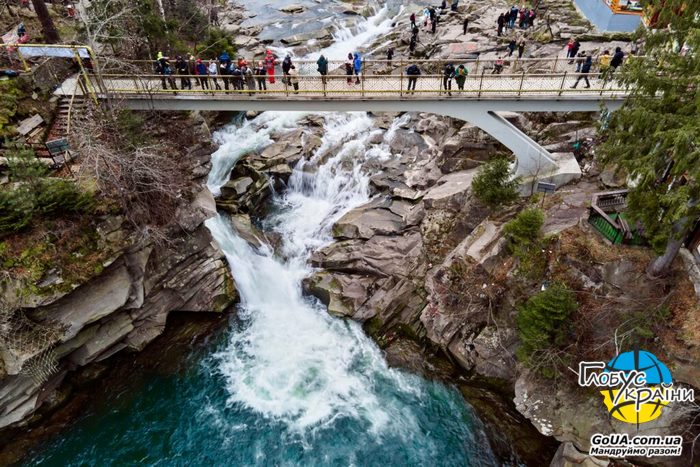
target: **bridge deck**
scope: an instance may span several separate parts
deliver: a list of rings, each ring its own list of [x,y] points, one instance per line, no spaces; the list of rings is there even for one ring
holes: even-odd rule
[[[240,100],[244,99],[267,100],[321,100],[325,101],[362,100],[389,100],[404,99],[433,101],[442,99],[459,100],[496,100],[520,98],[531,100],[622,100],[628,93],[615,82],[601,80],[595,75],[589,75],[591,87],[585,88],[583,79],[575,90],[571,88],[578,74],[539,75],[493,75],[471,76],[466,79],[463,90],[457,90],[457,83],[453,79],[451,96],[444,90],[442,75],[426,75],[418,77],[415,92],[408,90],[409,80],[407,76],[365,76],[357,84],[354,77],[349,85],[345,76],[327,76],[324,84],[320,76],[299,76],[299,90],[295,91],[292,86],[285,84],[281,76],[276,77],[274,85],[266,79],[267,90],[249,89],[235,90],[230,77],[229,91],[225,90],[225,79],[219,76],[215,81],[221,89],[216,89],[213,77],[205,78],[212,89],[201,89],[196,76],[191,76],[192,89],[181,89],[182,76],[171,77],[178,88],[174,89],[161,76],[151,75],[127,77],[122,75],[104,75],[101,86],[93,77],[90,84],[100,94],[106,93],[127,98],[141,97],[167,99],[173,97],[201,100]],[[68,80],[57,90],[56,94],[71,95],[76,88],[79,95],[88,92],[91,87],[77,86],[78,76]],[[169,89],[164,89],[164,81]]]

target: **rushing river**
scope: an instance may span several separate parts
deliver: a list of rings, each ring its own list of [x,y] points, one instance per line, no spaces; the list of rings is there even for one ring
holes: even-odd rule
[[[389,129],[382,144],[368,144],[374,128],[372,118],[363,113],[324,115],[324,139],[316,153],[298,164],[285,191],[274,195],[271,213],[261,224],[283,239],[276,256],[268,247],[254,248],[238,236],[223,214],[206,222],[229,262],[241,299],[239,315],[228,330],[203,349],[191,354],[177,374],[152,377],[132,390],[115,394],[28,460],[28,465],[185,465],[189,466],[256,465],[427,465],[484,466],[497,464],[481,424],[456,389],[388,367],[382,354],[357,323],[331,317],[317,300],[302,296],[301,280],[312,272],[307,262],[309,253],[332,240],[329,233],[333,222],[345,212],[369,200],[369,175],[361,169],[366,161],[393,157],[387,146],[393,130]],[[252,120],[224,128],[215,135],[221,147],[213,156],[208,186],[216,194],[238,159],[248,151],[261,149],[271,142],[270,135],[294,129],[301,115],[267,112]]]

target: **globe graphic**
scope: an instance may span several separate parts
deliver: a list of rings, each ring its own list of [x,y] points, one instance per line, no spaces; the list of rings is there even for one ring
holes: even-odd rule
[[[660,361],[656,356],[649,352],[641,350],[636,350],[620,354],[607,363],[604,372],[620,371],[627,373],[635,369],[645,374],[647,386],[657,386],[662,383],[668,384],[672,383],[671,373],[665,364]],[[610,388],[600,392],[604,395],[605,404],[609,411],[611,416],[623,422],[637,424],[647,422],[659,417],[663,406],[668,405],[664,401],[657,399],[644,403],[637,411],[634,400],[626,400],[623,395],[615,404],[615,398],[619,389]]]

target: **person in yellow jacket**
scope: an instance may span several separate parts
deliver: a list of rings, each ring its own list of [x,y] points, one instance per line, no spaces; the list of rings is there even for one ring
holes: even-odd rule
[[[598,61],[600,72],[600,78],[602,79],[609,69],[611,61],[611,56],[609,50],[606,50],[599,56]]]

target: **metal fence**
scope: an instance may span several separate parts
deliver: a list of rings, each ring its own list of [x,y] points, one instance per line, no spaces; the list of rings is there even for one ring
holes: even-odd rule
[[[138,75],[102,74],[102,88],[115,95],[186,95],[224,99],[228,95],[237,98],[332,98],[336,99],[365,97],[370,98],[390,98],[401,97],[424,98],[462,98],[542,96],[549,97],[572,93],[592,94],[609,97],[618,96],[627,92],[616,81],[593,74],[564,73],[532,74],[525,73],[493,74],[482,68],[481,74],[470,74],[463,80],[447,79],[442,75],[428,74],[412,77],[402,73],[398,75],[341,75],[288,77],[281,75],[243,78],[227,76],[168,75],[150,74]],[[577,89],[571,88],[580,76],[581,80]],[[586,88],[584,77],[589,78],[590,88]]]

